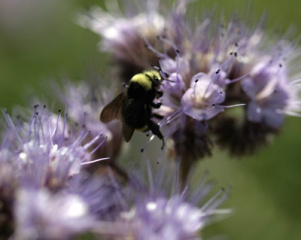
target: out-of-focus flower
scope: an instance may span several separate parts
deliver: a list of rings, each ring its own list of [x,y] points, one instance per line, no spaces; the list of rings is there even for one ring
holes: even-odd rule
[[[146,170],[148,173],[149,179],[148,184],[142,180],[143,169],[137,174],[140,178],[132,178],[132,183],[136,192],[135,197],[133,200],[134,204],[129,212],[124,212],[121,216],[121,220],[130,225],[131,227],[127,235],[135,239],[171,239],[175,240],[186,239],[200,239],[200,231],[213,220],[231,212],[229,210],[220,210],[216,209],[224,202],[229,193],[223,193],[223,189],[212,198],[206,202],[203,206],[199,207],[200,203],[205,199],[213,184],[208,181],[206,176],[198,182],[198,187],[194,193],[189,193],[187,186],[184,191],[180,190],[181,186],[179,186],[178,177],[179,172],[172,170],[171,165],[166,163],[160,163],[156,170],[148,164]]]
[[[161,44],[156,37],[162,34],[166,25],[166,20],[158,11],[158,0],[153,1],[147,1],[144,3],[140,2],[135,5],[132,0],[124,2],[125,14],[123,16],[118,10],[119,7],[111,2],[107,2],[107,12],[98,7],[94,7],[90,12],[89,16],[85,15],[80,16],[79,21],[82,26],[87,27],[91,29],[101,36],[103,40],[100,45],[100,50],[105,51],[112,52],[114,59],[119,67],[119,75],[124,82],[128,82],[133,75],[141,72],[146,69],[150,68],[151,64],[156,65],[158,64],[158,59],[155,54],[147,49],[144,37],[155,46],[161,49]],[[142,8],[135,9],[135,7],[139,6]]]
[[[94,138],[99,135],[100,130],[102,131],[102,135],[90,146],[89,151],[93,156],[92,158],[96,159],[108,157],[110,158],[106,161],[99,162],[95,164],[86,166],[90,171],[101,171],[106,169],[106,167],[110,167],[120,175],[126,177],[125,172],[117,165],[116,160],[120,152],[123,140],[122,136],[121,125],[118,121],[114,121],[107,124],[102,123],[99,118],[101,110],[108,101],[109,96],[111,97],[108,90],[105,91],[98,78],[98,82],[88,81],[90,82],[83,81],[77,84],[70,81],[65,81],[63,90],[56,91],[58,94],[61,100],[68,108],[68,118],[80,126],[83,126],[87,131],[86,139],[83,140],[83,143],[91,141]],[[96,146],[102,144],[101,148]],[[59,89],[56,85],[54,89]]]
[[[231,87],[229,86],[226,102],[232,102],[239,99],[247,105],[241,118],[225,114],[220,118],[216,127],[217,140],[219,144],[230,151],[234,155],[238,155],[251,154],[260,147],[269,144],[272,135],[279,133],[284,122],[286,115],[300,116],[300,111],[299,96],[300,88],[298,80],[292,80],[293,69],[290,65],[299,52],[293,53],[294,49],[292,45],[283,40],[277,44],[275,48],[260,52],[260,50],[255,44],[252,48],[253,52],[246,56],[246,62],[241,63],[238,69],[244,73],[249,72],[245,78]],[[261,40],[264,46],[263,32],[259,33],[263,30],[257,29],[249,41],[252,43]]]
[[[74,194],[81,197],[84,202],[88,205],[90,214],[94,216],[97,221],[114,221],[119,215],[123,211],[127,209],[127,207],[124,203],[124,194],[123,192],[126,184],[120,185],[112,170],[108,170],[110,174],[97,175],[97,177],[94,177],[89,174],[85,173],[80,174],[77,179],[70,184],[68,191],[70,194]]]
[[[40,190],[20,189],[17,194],[15,214],[17,227],[14,238],[19,239],[33,239],[37,238],[42,239],[65,239],[77,233],[87,231],[94,221],[95,221],[89,213],[88,205],[79,196],[70,194],[59,193],[53,194],[44,189]]]
[[[12,157],[10,160],[16,166],[18,178],[25,182],[29,182],[37,186],[46,185],[54,190],[65,186],[67,180],[73,176],[79,173],[80,167],[83,163],[91,161],[91,154],[87,151],[89,146],[99,138],[100,134],[89,144],[81,145],[86,136],[85,130],[81,131],[77,136],[70,131],[66,118],[61,117],[60,110],[57,115],[47,112],[45,104],[39,111],[39,106],[36,104],[34,112],[30,121],[25,121],[20,118],[16,125],[6,111],[4,114],[9,128],[4,132],[6,141],[3,144],[3,148],[12,153]]]
[[[137,56],[142,64],[136,69],[146,70],[152,65],[159,71],[164,79],[161,88],[164,94],[162,98],[162,106],[154,111],[164,136],[169,140],[169,153],[181,162],[182,180],[184,184],[191,168],[197,159],[210,155],[213,143],[217,143],[234,155],[243,155],[252,153],[261,146],[268,143],[270,136],[279,132],[284,121],[285,114],[300,116],[300,102],[297,95],[300,89],[292,79],[292,69],[289,64],[299,54],[289,42],[275,39],[264,32],[260,23],[253,29],[247,27],[241,22],[236,19],[226,22],[222,21],[218,24],[211,17],[206,17],[195,26],[186,20],[187,1],[178,1],[170,12],[164,12],[164,8],[158,7],[147,13],[137,11],[130,16],[122,16],[103,11],[99,14],[91,13],[94,18],[83,18],[86,25],[103,37],[102,42],[117,60],[117,64],[121,66],[121,58],[127,61],[126,66],[137,66]],[[142,16],[146,19],[151,15],[160,16],[162,29],[156,25],[157,21],[151,22],[138,20]],[[150,53],[140,49],[142,42],[157,59],[157,63],[149,59]],[[242,114],[236,114],[234,110],[227,110],[233,107],[242,110]],[[134,36],[139,39],[139,43],[130,40]],[[276,47],[270,47],[271,41]]]
[[[134,239],[169,239],[173,240],[188,239],[200,239],[200,232],[208,223],[207,221],[214,215],[218,215],[219,213],[215,208],[214,204],[207,209],[203,209],[186,202],[180,195],[176,195],[170,198],[151,198],[137,204],[133,210],[123,215],[125,221],[128,221],[132,226],[132,233],[128,233],[130,237],[132,234]],[[220,211],[220,214],[230,213],[231,212],[226,210],[224,211]]]
[[[14,194],[18,186],[18,182],[15,176],[16,172],[13,164],[10,160],[12,155],[10,152],[3,148],[0,152],[0,204],[1,202],[0,211],[0,230],[2,236],[10,236],[14,230],[13,213],[13,207],[15,199],[14,198]]]
[[[5,132],[0,157],[0,167],[4,166],[6,170],[1,168],[0,198],[4,207],[1,211],[2,215],[6,217],[4,226],[11,226],[6,236],[12,236],[16,239],[66,239],[88,231],[101,236],[108,236],[112,239],[120,237],[132,237],[136,239],[164,239],[167,235],[172,239],[179,239],[188,238],[199,239],[199,231],[210,222],[212,217],[222,215],[229,212],[228,210],[219,212],[215,209],[224,201],[227,195],[219,193],[200,208],[195,205],[204,199],[212,184],[204,184],[204,178],[194,195],[189,195],[186,188],[182,193],[177,180],[178,171],[172,171],[168,165],[161,166],[156,173],[152,173],[151,166],[146,169],[153,182],[146,183],[143,169],[139,170],[138,175],[130,174],[127,190],[117,182],[112,171],[101,177],[95,177],[82,170],[80,166],[93,162],[92,155],[89,151],[89,146],[95,139],[84,145],[80,144],[87,135],[84,131],[76,137],[71,130],[67,131],[68,127],[65,119],[48,113],[44,106],[40,112],[37,105],[30,123],[20,119],[17,125],[6,112],[4,113],[9,129]],[[172,196],[168,195],[173,187]]]
[[[0,163],[1,168],[0,175],[0,197],[3,207],[0,212],[5,218],[1,226],[8,227],[6,238],[14,232],[15,239],[66,239],[78,233],[87,231],[93,227],[96,221],[110,217],[114,218],[114,212],[118,212],[121,208],[120,204],[115,197],[120,194],[121,189],[107,177],[98,178],[83,171],[81,166],[102,160],[92,158],[93,151],[89,148],[100,138],[100,133],[91,140],[83,144],[84,139],[88,136],[85,129],[78,133],[74,133],[68,126],[66,118],[61,118],[60,113],[56,115],[48,112],[45,106],[41,109],[35,105],[35,111],[30,121],[22,120],[20,116],[18,122],[14,122],[7,112],[3,112],[8,126],[3,135]]]
[[[282,66],[276,60],[276,63],[270,59],[265,62],[263,61],[256,65],[254,67],[252,71],[247,78],[242,81],[242,87],[244,91],[250,99],[250,102],[248,104],[247,117],[249,121],[253,122],[262,123],[272,128],[279,129],[282,125],[284,121],[284,112],[286,107],[288,107],[288,102],[292,96],[289,95],[289,84],[287,83],[288,75],[287,70],[287,66]]]
[[[156,169],[146,159],[142,159],[143,164],[147,164],[146,168],[140,167],[129,174],[129,187],[127,192],[122,196],[122,200],[128,207],[123,209],[115,219],[114,221],[102,221],[96,223],[92,231],[100,237],[106,237],[110,239],[170,239],[174,240],[187,239],[200,239],[200,233],[203,228],[209,224],[226,216],[232,211],[228,209],[218,209],[221,204],[227,199],[229,192],[222,189],[216,194],[208,200],[208,194],[213,186],[212,182],[208,182],[207,174],[200,180],[197,187],[194,192],[190,193],[187,186],[184,191],[180,190],[178,179],[179,172],[166,162],[160,162]],[[145,179],[148,175],[148,180]]]

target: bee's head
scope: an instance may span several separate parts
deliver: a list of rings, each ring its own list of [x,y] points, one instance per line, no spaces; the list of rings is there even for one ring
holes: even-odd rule
[[[141,73],[134,75],[130,81],[130,83],[134,83],[138,84],[143,87],[146,91],[150,91],[158,89],[161,83],[162,78],[161,77],[158,71],[154,70],[149,70],[151,71],[145,71]]]
[[[160,86],[162,79],[162,78],[160,74],[157,70],[152,70],[148,71],[144,71],[143,73],[149,80],[152,84],[152,87],[156,88]]]

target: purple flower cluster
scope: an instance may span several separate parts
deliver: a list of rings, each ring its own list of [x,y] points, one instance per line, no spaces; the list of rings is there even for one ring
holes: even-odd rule
[[[110,79],[117,79],[112,85],[129,82],[134,74],[151,69],[157,70],[162,78],[160,90],[164,94],[159,99],[161,107],[152,109],[152,118],[159,127],[166,141],[167,151],[161,151],[160,160],[152,164],[145,150],[140,165],[145,163],[147,167],[127,168],[116,160],[126,160],[122,153],[122,135],[121,124],[117,121],[104,124],[99,119],[100,112],[114,96],[101,82],[82,81],[78,84],[64,81],[64,88],[54,87],[57,96],[68,110],[64,114],[51,112],[44,106],[35,105],[33,113],[23,112],[15,118],[3,111],[4,118],[1,136],[0,161],[0,232],[5,238],[20,239],[78,239],[92,236],[98,239],[169,239],[173,240],[188,239],[201,239],[200,232],[207,224],[228,214],[230,210],[217,209],[229,195],[229,190],[220,190],[211,198],[206,197],[214,184],[207,181],[207,176],[200,180],[192,192],[189,186],[189,177],[198,159],[211,155],[213,146],[217,145],[236,156],[251,154],[281,130],[286,115],[300,116],[299,79],[293,80],[290,64],[298,55],[293,45],[284,40],[274,41],[272,49],[260,24],[253,29],[249,29],[236,19],[218,23],[209,17],[199,20],[195,27],[186,19],[188,5],[186,0],[178,0],[170,11],[164,11],[158,1],[147,0],[145,6],[139,9],[142,3],[128,0],[124,2],[123,13],[117,8],[103,10],[95,7],[88,16],[82,16],[78,19],[82,25],[90,28],[102,37],[100,50],[110,52],[114,60],[112,70],[118,69],[118,77],[114,71]]]
[[[106,166],[112,166],[119,171],[117,166],[116,159],[120,151],[122,142],[122,136],[121,125],[117,122],[112,122],[108,124],[102,123],[99,119],[100,110],[109,99],[111,96],[109,89],[103,90],[99,85],[99,78],[96,82],[92,80],[88,83],[84,81],[77,84],[65,80],[63,90],[56,85],[53,86],[61,101],[68,109],[68,118],[72,120],[76,125],[84,127],[87,131],[87,136],[84,142],[90,141],[96,137],[99,133],[100,129],[102,130],[102,137],[98,138],[89,148],[89,150],[93,150],[92,154],[94,159],[108,157],[108,161],[101,161],[97,163],[97,165]],[[87,167],[92,171],[96,169],[94,164]],[[97,147],[100,143],[103,147]]]
[[[122,220],[130,224],[132,229],[129,235],[134,239],[191,239],[200,239],[200,231],[209,223],[213,220],[219,219],[228,214],[232,212],[227,209],[217,209],[220,205],[228,196],[229,191],[221,190],[214,196],[202,205],[202,207],[197,207],[200,203],[205,201],[208,193],[212,189],[213,183],[208,181],[206,173],[198,183],[198,187],[190,194],[187,187],[181,191],[181,186],[177,179],[177,168],[174,169],[171,164],[165,163],[155,166],[147,164],[146,170],[140,168],[138,173],[131,175],[130,180],[131,184],[135,187],[136,194],[133,200],[135,204],[130,210],[122,214]],[[148,173],[143,175],[148,177],[148,184],[146,179],[141,179],[141,173],[144,170]]]
[[[4,211],[4,221],[0,223],[1,229],[7,226],[5,236],[7,237],[11,235],[16,239],[66,239],[80,232],[89,230],[98,219],[106,219],[109,213],[114,217],[114,211],[121,207],[117,201],[110,200],[109,204],[101,206],[101,202],[109,198],[114,199],[120,190],[114,187],[113,183],[104,177],[88,176],[86,172],[82,170],[82,166],[92,162],[92,153],[88,150],[90,146],[101,138],[101,132],[93,139],[83,144],[87,134],[86,129],[81,129],[77,135],[75,131],[70,130],[66,118],[61,118],[61,113],[55,114],[48,112],[45,106],[40,109],[36,106],[30,121],[23,120],[20,116],[17,117],[18,121],[14,122],[5,110],[4,114],[7,125],[2,137],[2,145],[0,153],[1,178],[0,189],[0,198],[3,205],[1,209],[1,216]],[[100,161],[103,159],[93,159],[93,161]]]
[[[175,5],[172,12],[164,12],[157,1],[147,1],[147,11],[131,11],[125,16],[113,14],[97,9],[91,10],[91,15],[80,18],[80,22],[85,26],[90,28],[102,37],[101,44],[102,50],[111,52],[121,72],[120,80],[125,82],[129,81],[128,74],[123,74],[125,70],[132,75],[141,70],[154,68],[158,70],[163,78],[161,89],[164,94],[162,98],[162,107],[153,111],[165,138],[169,141],[169,152],[182,163],[181,169],[184,182],[187,177],[189,170],[197,159],[210,155],[213,145],[218,145],[235,156],[251,154],[261,146],[267,144],[271,136],[276,134],[280,131],[286,115],[300,116],[300,101],[298,95],[300,91],[299,80],[294,81],[292,76],[293,70],[290,66],[293,60],[298,56],[298,52],[292,44],[285,40],[273,41],[273,36],[268,36],[264,33],[261,23],[253,29],[249,29],[241,22],[236,19],[224,22],[217,23],[213,18],[207,17],[201,20],[195,26],[185,19],[188,6],[187,1],[178,1]]]
[[[163,239],[169,235],[174,239],[180,239],[193,236],[197,240],[199,231],[207,223],[207,219],[212,215],[220,215],[215,210],[227,195],[218,200],[212,199],[213,203],[206,204],[200,209],[195,204],[187,202],[186,194],[173,194],[169,197],[162,194],[163,184],[172,186],[173,182],[162,181],[155,190],[129,172],[127,184],[115,176],[113,169],[96,174],[90,174],[84,165],[92,165],[98,161],[106,161],[106,159],[96,159],[90,147],[98,142],[106,128],[100,129],[99,134],[91,140],[85,141],[89,136],[89,132],[84,128],[76,129],[72,128],[69,120],[60,113],[54,114],[47,111],[45,106],[41,108],[36,105],[34,112],[30,120],[25,120],[19,116],[16,122],[4,111],[7,126],[3,136],[3,140],[0,155],[0,200],[3,205],[0,210],[3,220],[0,225],[6,232],[0,232],[7,237],[11,236],[15,239],[68,239],[87,232],[115,239],[115,234],[123,239],[131,236],[135,239],[147,239],[150,234],[157,239]],[[195,201],[201,200],[212,185],[205,185],[198,197],[194,197]],[[109,145],[98,144],[97,148],[103,148]],[[140,170],[137,176],[142,177]],[[149,166],[148,173],[153,170]],[[162,170],[160,174],[168,174]],[[109,225],[115,227],[110,230]]]

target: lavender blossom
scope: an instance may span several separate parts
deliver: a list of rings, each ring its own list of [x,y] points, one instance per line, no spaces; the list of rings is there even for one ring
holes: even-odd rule
[[[111,2],[107,2],[107,12],[98,7],[94,7],[90,12],[89,16],[83,15],[79,18],[79,22],[82,26],[90,28],[104,38],[100,45],[100,49],[103,51],[113,52],[114,59],[119,67],[119,76],[125,83],[129,81],[134,74],[141,72],[150,66],[150,64],[158,65],[158,60],[155,54],[154,54],[146,48],[144,38],[159,48],[161,48],[161,46],[157,39],[157,36],[162,34],[166,25],[164,17],[158,13],[158,1],[149,1],[142,3],[135,4],[133,0],[124,2],[125,16],[118,12],[118,6]]]
[[[93,216],[89,214],[88,205],[80,197],[76,195],[60,193],[54,195],[44,189],[40,190],[20,189],[17,194],[16,208],[15,211],[17,228],[14,237],[17,239],[33,239],[37,238],[44,239],[65,239],[77,233],[87,231],[94,221]]]
[[[18,123],[14,122],[7,112],[3,112],[9,127],[4,133],[0,158],[1,173],[0,198],[4,204],[4,209],[1,209],[6,217],[4,225],[10,224],[6,237],[13,235],[15,239],[65,239],[93,228],[95,222],[101,219],[107,219],[107,213],[114,219],[114,212],[120,211],[120,203],[114,199],[120,194],[121,189],[116,187],[108,177],[101,177],[91,176],[82,169],[83,165],[90,164],[103,159],[92,159],[93,150],[89,149],[101,137],[101,132],[93,139],[83,145],[88,133],[84,128],[78,135],[69,129],[66,118],[61,118],[60,113],[56,116],[46,110],[45,106],[40,110],[36,105],[34,113],[30,122],[19,119]],[[96,206],[101,206],[101,211],[95,210]],[[111,203],[104,205],[101,201]]]
[[[172,168],[170,164],[164,163],[159,163],[156,168],[147,163],[147,170],[149,178],[148,184],[145,179],[132,177],[130,182],[134,187],[134,191],[138,191],[135,195],[134,204],[129,212],[123,212],[121,219],[130,225],[131,229],[128,235],[135,239],[171,239],[175,240],[184,239],[200,239],[200,231],[212,221],[230,213],[230,210],[218,210],[217,208],[224,202],[229,192],[223,193],[223,189],[199,208],[201,202],[205,199],[213,184],[208,182],[206,174],[198,183],[198,187],[191,195],[187,185],[184,191],[181,192],[177,176],[179,172]],[[142,168],[136,176],[144,173]],[[142,175],[147,177],[147,174]]]
[[[133,225],[133,232],[132,234],[135,239],[169,239],[173,240],[188,239],[200,239],[199,235],[201,230],[207,225],[208,218],[212,217],[211,215],[216,215],[220,212],[214,210],[215,204],[207,208],[199,208],[184,201],[181,196],[174,196],[170,198],[163,198],[149,199],[136,205],[132,211],[124,215],[124,219]],[[230,213],[227,210],[225,211],[221,211],[220,214]],[[224,199],[220,199],[215,203],[219,203]]]
[[[165,11],[158,1],[147,0],[144,7],[140,2],[126,1],[121,9],[107,7],[108,11],[97,8],[92,9],[89,16],[81,16],[79,20],[82,25],[90,28],[102,37],[100,50],[113,54],[113,70],[119,70],[119,77],[110,77],[112,85],[128,82],[135,73],[155,68],[162,77],[159,96],[163,91],[163,96],[152,110],[152,118],[159,126],[166,140],[168,156],[175,161],[157,161],[154,167],[148,159],[147,152],[143,150],[141,163],[147,165],[135,173],[132,168],[126,172],[116,164],[123,140],[120,122],[104,124],[99,121],[100,111],[114,96],[98,82],[83,82],[77,85],[65,81],[63,90],[57,91],[60,99],[68,109],[66,114],[49,112],[46,108],[36,105],[29,121],[18,116],[16,122],[4,111],[5,123],[0,153],[0,226],[6,238],[21,239],[74,239],[80,234],[90,233],[98,239],[169,239],[173,240],[192,239],[201,239],[202,231],[208,224],[229,214],[231,210],[218,208],[229,196],[229,190],[220,189],[213,197],[207,197],[213,185],[205,175],[192,191],[189,184],[192,170],[199,159],[210,156],[215,144],[237,156],[252,154],[282,129],[286,115],[300,116],[299,79],[293,76],[292,62],[299,54],[294,45],[283,39],[266,41],[267,36],[260,23],[252,30],[236,19],[217,23],[212,17],[205,17],[193,25],[187,17],[188,0],[178,0],[172,8]],[[100,163],[101,167],[94,165]]]
[[[128,209],[124,208],[119,214],[115,221],[102,221],[97,223],[92,231],[100,237],[105,237],[111,239],[171,239],[175,240],[186,239],[200,239],[200,231],[210,223],[224,217],[231,212],[229,209],[217,209],[227,198],[229,192],[220,191],[206,202],[207,196],[213,186],[212,182],[208,182],[207,173],[198,183],[198,187],[191,194],[187,186],[181,193],[178,178],[178,173],[171,165],[166,162],[162,162],[154,166],[143,157],[142,162],[147,167],[140,167],[129,173],[129,187],[123,197],[124,204],[128,205]],[[148,176],[148,181],[145,177]]]
[[[267,144],[271,136],[279,132],[283,124],[286,115],[300,116],[300,105],[298,80],[294,81],[292,77],[291,61],[298,56],[299,52],[295,50],[292,44],[284,40],[274,41],[275,48],[270,47],[270,41],[266,41],[267,37],[274,38],[266,35],[260,22],[254,29],[247,28],[242,22],[235,19],[217,24],[212,18],[206,17],[194,27],[186,18],[187,1],[178,1],[170,12],[164,12],[162,7],[153,8],[149,13],[136,12],[129,16],[112,15],[108,12],[101,11],[98,15],[91,11],[92,18],[84,18],[85,25],[103,37],[102,43],[106,48],[115,57],[117,65],[121,68],[149,69],[151,65],[159,71],[164,79],[161,88],[164,93],[160,109],[154,109],[154,114],[165,138],[169,140],[169,152],[176,160],[181,162],[181,177],[184,185],[191,168],[197,159],[209,156],[214,143],[219,145],[234,155],[242,155],[251,154],[261,146]],[[146,20],[149,15],[160,16],[160,28],[147,21],[137,21],[142,15]],[[145,44],[149,52],[140,49],[141,41]],[[158,58],[155,62],[149,58],[151,53]],[[140,40],[138,46],[136,41],[131,41],[133,35]],[[137,56],[141,61],[141,65],[137,68]],[[242,114],[233,113],[237,109],[242,110]],[[120,59],[126,59],[124,66]],[[150,27],[153,31],[145,32]],[[214,29],[215,24],[220,26]],[[228,109],[236,107],[233,111]],[[124,76],[129,79],[128,75]]]
[[[140,239],[146,239],[150,236],[156,239],[163,239],[168,236],[174,239],[190,238],[199,239],[199,231],[208,223],[212,216],[219,215],[216,209],[228,195],[224,195],[218,200],[219,193],[200,209],[195,204],[206,195],[212,185],[201,183],[197,192],[189,202],[188,198],[187,189],[180,194],[174,193],[169,197],[167,193],[172,186],[178,190],[177,177],[170,173],[170,166],[164,166],[150,179],[157,179],[148,186],[142,179],[143,170],[139,171],[140,179],[134,176],[130,177],[129,188],[125,193],[122,186],[115,179],[112,171],[101,177],[94,177],[83,171],[80,166],[96,160],[91,159],[92,155],[88,150],[93,141],[84,145],[80,144],[87,135],[84,131],[76,138],[71,131],[67,131],[68,127],[67,120],[48,113],[44,106],[40,112],[36,106],[32,120],[28,122],[19,120],[19,125],[15,124],[7,113],[3,113],[10,128],[5,132],[0,159],[1,167],[5,165],[6,171],[1,172],[1,182],[0,189],[9,191],[1,191],[2,202],[7,203],[4,208],[7,217],[4,224],[12,224],[6,236],[12,235],[16,239],[66,239],[88,231],[101,236],[110,236],[113,240],[115,235]],[[147,172],[152,173],[149,166]],[[113,228],[107,228],[108,224]]]
[[[11,156],[12,154],[5,149],[0,150],[0,203],[1,201],[0,214],[1,215],[0,224],[1,234],[4,236],[10,236],[14,230],[13,213],[14,198],[14,194],[18,186],[18,182],[15,176],[16,171],[14,165],[10,161]]]
[[[126,178],[126,173],[115,163],[121,149],[121,145],[123,141],[122,137],[121,124],[117,121],[111,122],[107,124],[102,123],[99,119],[99,117],[101,110],[107,102],[111,92],[102,87],[98,78],[97,82],[89,81],[84,81],[78,84],[66,81],[64,83],[64,88],[57,91],[61,100],[68,108],[68,117],[80,126],[84,126],[87,131],[89,131],[87,137],[83,142],[90,141],[98,135],[101,128],[103,137],[99,137],[97,141],[92,145],[90,150],[95,149],[92,153],[94,159],[109,157],[109,161],[103,161],[92,165],[88,165],[87,168],[92,172],[105,170],[108,167],[113,168],[121,177]],[[104,147],[99,148],[96,146],[101,143]],[[54,89],[59,89],[57,85]]]

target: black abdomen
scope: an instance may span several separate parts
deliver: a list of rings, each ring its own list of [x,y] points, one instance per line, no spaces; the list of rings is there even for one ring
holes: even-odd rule
[[[144,101],[137,99],[133,99],[127,98],[122,107],[122,113],[123,119],[125,123],[126,124],[132,128],[136,129],[145,127],[147,124],[151,116],[151,111],[150,107],[145,104],[144,105]]]

